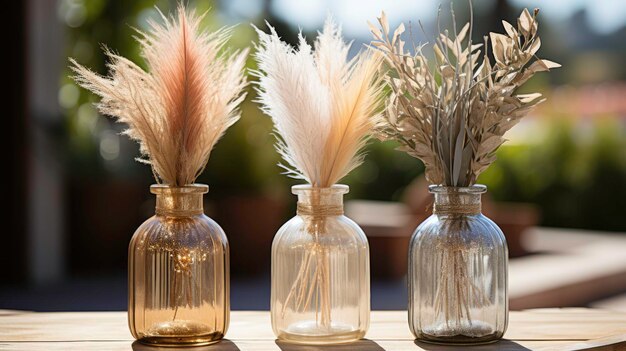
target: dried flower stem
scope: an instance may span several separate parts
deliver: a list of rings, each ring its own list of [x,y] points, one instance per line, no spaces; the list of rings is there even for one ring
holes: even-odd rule
[[[461,245],[453,245],[446,245],[440,248],[440,259],[442,263],[441,274],[443,278],[442,283],[438,284],[436,294],[435,292],[436,299],[434,305],[436,318],[443,316],[447,327],[456,330],[461,330],[465,322],[472,327],[472,319],[469,306],[476,307],[483,306],[488,304],[488,299],[484,291],[473,282],[472,278],[467,271],[466,248]],[[452,320],[455,322],[451,327],[450,323]]]
[[[297,275],[283,306],[282,311],[283,316],[288,308],[293,308],[293,310],[303,312],[308,310],[312,301],[313,296],[315,296],[315,302],[316,320],[321,327],[329,328],[331,320],[330,289],[330,276],[329,249],[319,244],[318,234],[315,234],[316,239],[305,253],[303,260]],[[315,263],[311,269],[313,259]]]

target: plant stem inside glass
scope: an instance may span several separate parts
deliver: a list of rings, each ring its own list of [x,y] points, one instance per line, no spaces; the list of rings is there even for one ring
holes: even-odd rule
[[[298,195],[298,208],[297,215],[280,228],[272,245],[272,326],[278,339],[301,344],[327,344],[351,342],[363,337],[369,325],[369,258],[367,240],[361,229],[352,221],[343,215],[342,197],[348,190],[347,186],[336,185],[331,188],[314,188],[310,186],[295,186],[292,191]]]
[[[486,190],[485,186],[476,185],[466,188],[431,186],[431,190],[435,195],[433,214],[417,228],[410,245],[409,264],[409,321],[412,332],[421,341],[440,343],[473,344],[497,341],[503,336],[508,320],[507,277],[508,253],[504,236],[495,223],[481,214],[480,197]]]
[[[156,214],[139,227],[132,239],[129,248],[129,326],[134,337],[144,343],[162,345],[205,345],[219,341],[227,329],[229,317],[228,244],[225,234],[217,224],[203,213],[202,196],[209,188],[203,185],[190,185],[183,187],[172,187],[156,185],[150,189],[157,195]]]

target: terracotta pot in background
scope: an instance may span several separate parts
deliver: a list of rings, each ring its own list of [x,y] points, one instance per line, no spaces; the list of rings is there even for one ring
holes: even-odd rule
[[[373,279],[380,280],[397,280],[403,278],[407,272],[408,257],[399,253],[408,251],[410,237],[397,232],[397,235],[368,235],[368,239],[370,248],[371,275]]]
[[[355,200],[346,201],[345,211],[347,216],[359,224],[367,236],[370,248],[370,269],[372,278],[379,280],[395,280],[403,278],[407,270],[408,258],[407,254],[411,232],[415,228],[409,229],[407,227],[415,223],[413,215],[408,212],[405,204],[390,202]]]
[[[517,257],[525,255],[529,253],[527,249],[523,246],[522,236],[526,230],[539,224],[540,218],[540,210],[534,205],[526,203],[516,203],[496,202],[492,208],[488,216],[494,220],[504,233],[507,241],[510,257]]]
[[[147,218],[142,213],[143,205],[151,195],[148,186],[140,180],[109,180],[101,182],[90,180],[76,180],[69,183],[68,210],[66,218],[69,234],[67,245],[69,253],[69,268],[71,273],[79,274],[96,272],[101,273],[116,273],[126,271],[128,244],[136,228]]]
[[[237,196],[228,196],[212,202],[209,213],[224,230],[229,240],[230,246],[231,275],[236,276],[252,276],[269,270],[270,264],[271,245],[274,235],[284,222],[285,205],[284,201],[264,195],[241,195]]]

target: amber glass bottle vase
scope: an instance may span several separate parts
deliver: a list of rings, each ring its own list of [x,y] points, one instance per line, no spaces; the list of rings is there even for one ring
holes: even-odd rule
[[[208,193],[208,185],[193,184],[179,187],[172,187],[165,185],[153,185],[150,190],[156,197],[156,213],[138,228],[131,240],[129,248],[129,293],[128,320],[132,335],[142,343],[166,346],[189,345],[204,345],[214,343],[222,339],[229,325],[229,249],[227,239],[219,225],[203,213],[203,194]]]

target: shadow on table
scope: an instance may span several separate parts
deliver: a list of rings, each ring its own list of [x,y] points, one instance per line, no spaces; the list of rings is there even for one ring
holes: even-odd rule
[[[223,340],[217,343],[209,345],[203,346],[188,346],[184,347],[185,350],[194,351],[240,351],[240,349],[231,341],[227,339],[223,339]],[[143,344],[137,341],[132,343],[132,347],[133,351],[171,351],[177,348],[167,347],[162,347]]]
[[[282,351],[351,351],[355,350],[364,351],[385,351],[382,347],[375,342],[367,339],[362,339],[358,341],[353,343],[342,345],[300,345],[288,343],[278,340],[274,341]]]
[[[500,351],[504,350],[509,351],[515,351],[532,350],[530,349],[510,340],[501,340],[494,343],[482,345],[470,346],[462,346],[474,351]],[[461,346],[455,345],[442,345],[432,344],[421,342],[416,340],[415,343],[417,346],[424,350],[431,351],[444,351],[457,350]]]

